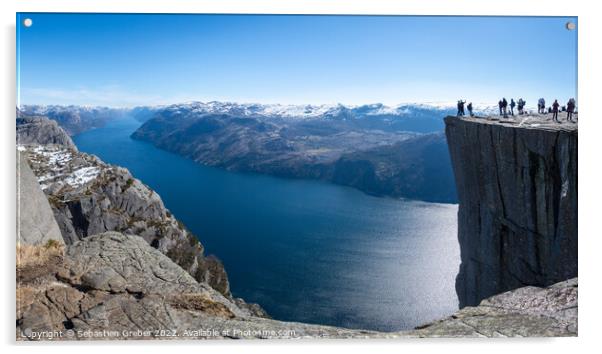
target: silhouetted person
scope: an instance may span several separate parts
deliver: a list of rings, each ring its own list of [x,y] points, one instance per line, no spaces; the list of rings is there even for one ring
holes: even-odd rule
[[[575,100],[572,98],[568,101],[567,106],[567,121],[573,122],[573,119],[572,119],[575,108]]]
[[[548,107],[547,113],[548,111],[548,113],[552,113],[552,107]]]
[[[464,109],[464,105],[466,101],[459,100],[457,104],[457,110],[458,108],[457,116],[464,116],[465,114]]]
[[[473,110],[473,106],[471,101],[467,106],[467,108],[471,117],[474,117]]]
[[[525,102],[524,101],[522,98],[519,98],[517,106],[518,110],[518,114],[521,115],[524,113],[523,110]]]
[[[499,115],[502,116],[503,103],[501,99],[498,103],[499,109]]]
[[[516,105],[515,101],[511,98],[510,105],[510,111],[512,116],[514,116],[514,108]]]
[[[552,111],[553,115],[552,120],[559,123],[558,119],[558,115],[559,107],[560,106],[557,100],[557,98],[552,105]]]
[[[507,118],[507,109],[508,103],[506,99],[504,97],[502,100],[502,104],[503,114],[504,118]]]

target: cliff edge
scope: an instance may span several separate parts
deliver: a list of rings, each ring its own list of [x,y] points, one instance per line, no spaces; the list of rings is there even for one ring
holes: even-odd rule
[[[51,144],[64,146],[70,149],[77,150],[75,145],[67,133],[60,127],[56,121],[50,120],[44,117],[31,116],[27,116],[18,113],[18,117],[16,120],[16,130],[17,144]]]
[[[531,116],[509,119],[445,117],[446,134],[454,171],[459,201],[458,222],[458,235],[461,251],[461,266],[456,281],[456,288],[461,307],[477,305],[487,297],[524,286],[548,286],[577,276],[577,123],[553,123],[545,116]]]

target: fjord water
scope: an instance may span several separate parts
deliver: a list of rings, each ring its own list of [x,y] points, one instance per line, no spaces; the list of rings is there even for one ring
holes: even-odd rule
[[[281,179],[253,174],[234,173],[201,165],[143,142],[131,139],[130,134],[141,124],[131,118],[115,120],[105,127],[80,134],[73,139],[81,151],[94,154],[106,162],[126,167],[138,178],[159,193],[165,204],[204,244],[207,254],[214,254],[224,262],[234,296],[258,303],[275,319],[387,331],[407,329],[453,313],[459,307],[454,284],[459,265],[459,248],[456,236],[457,220],[457,205],[428,203],[370,196],[354,189],[315,181]]]

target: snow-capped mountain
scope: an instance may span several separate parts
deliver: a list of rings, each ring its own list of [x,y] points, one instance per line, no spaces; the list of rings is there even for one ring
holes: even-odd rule
[[[422,115],[428,112],[441,115],[456,114],[456,102],[404,103],[392,106],[379,103],[361,105],[327,104],[273,104],[228,102],[214,101],[207,102],[193,101],[195,102],[179,103],[170,105],[142,106],[131,108],[116,108],[72,105],[68,106],[54,105],[24,105],[19,108],[21,112],[28,115],[42,115],[60,121],[63,116],[77,116],[83,119],[114,116],[118,117],[128,113],[141,121],[149,120],[156,112],[165,111],[171,114],[184,113],[207,114],[228,114],[238,116],[262,116],[276,118],[284,118],[307,119],[341,117],[348,118],[353,117],[357,118],[373,116],[411,116],[415,114]],[[497,104],[487,104],[473,103],[475,113],[481,115],[492,115],[498,112]]]
[[[31,115],[52,116],[61,114],[65,112],[69,112],[81,114],[96,115],[110,113],[118,113],[128,112],[129,108],[115,108],[99,106],[75,105],[70,105],[66,106],[62,105],[23,105],[19,107],[20,111],[26,114]]]
[[[296,118],[305,119],[338,116],[342,114],[349,114],[358,117],[362,116],[389,115],[409,115],[415,110],[423,110],[448,111],[454,108],[450,106],[439,106],[424,104],[402,104],[394,106],[388,106],[380,103],[361,105],[323,104],[316,105],[312,104],[299,105],[291,104],[269,104],[224,102],[212,101],[210,102],[193,102],[169,105],[158,109],[168,111],[172,113],[183,112],[191,112],[199,114],[227,114],[239,116],[261,116],[285,118]],[[137,107],[138,111],[143,107]]]

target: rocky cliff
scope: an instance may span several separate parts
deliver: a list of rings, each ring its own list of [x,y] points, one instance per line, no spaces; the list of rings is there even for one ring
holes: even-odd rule
[[[17,113],[20,117],[18,117],[16,122],[17,130],[16,129],[17,144],[55,144],[64,146],[72,149],[76,149],[75,145],[67,133],[59,126],[57,122],[44,117],[26,116],[19,112]]]
[[[26,159],[24,155],[18,152],[17,167],[17,244],[40,245],[46,244],[51,240],[63,243],[61,232],[55,219],[53,212],[45,195],[40,188],[37,179],[29,167]]]
[[[495,294],[528,285],[545,286],[577,276],[577,125],[572,123],[556,124],[543,117],[530,116],[515,120],[502,120],[449,117],[445,118],[447,138],[455,175],[459,200],[458,223],[458,234],[461,250],[461,266],[456,281],[456,287],[461,307],[478,304],[481,300]]]
[[[197,279],[208,283],[226,296],[230,296],[228,278],[221,263],[216,257],[206,257],[201,243],[164,205],[160,197],[153,190],[131,175],[127,169],[106,164],[95,156],[83,153],[58,145],[19,145],[19,149],[33,171],[49,201],[65,242],[71,244],[88,236],[108,231],[116,231],[140,236],[152,246],[168,256]]]

